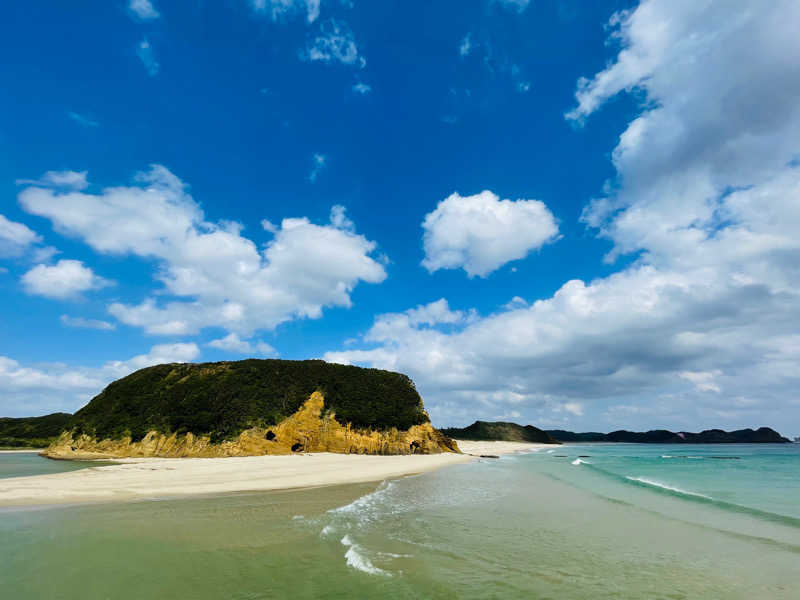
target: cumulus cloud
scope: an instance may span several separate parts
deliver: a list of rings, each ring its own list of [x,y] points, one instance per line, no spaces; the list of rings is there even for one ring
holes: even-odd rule
[[[111,285],[110,281],[96,275],[91,268],[85,266],[81,261],[65,259],[61,259],[54,265],[38,264],[23,275],[21,281],[27,293],[55,299],[63,299],[75,297],[86,291],[99,289]]]
[[[60,316],[60,320],[63,325],[73,328],[102,330],[107,331],[111,331],[116,329],[116,324],[103,320],[93,319],[89,319],[81,317],[73,317],[65,314]]]
[[[49,218],[58,232],[82,239],[99,253],[137,256],[157,262],[156,276],[165,288],[139,304],[113,303],[108,310],[123,323],[144,328],[148,333],[175,335],[195,332],[213,325],[244,336],[295,318],[319,318],[325,306],[350,307],[350,293],[359,282],[379,283],[387,277],[383,266],[371,256],[377,245],[354,231],[342,208],[333,208],[330,224],[317,225],[304,218],[286,218],[278,226],[265,221],[264,225],[273,238],[262,250],[243,234],[239,223],[207,221],[201,208],[185,190],[185,184],[165,167],[156,165],[146,172],[138,174],[134,185],[107,188],[96,194],[31,187],[20,192],[19,203],[30,213]]]
[[[231,353],[245,355],[277,356],[277,351],[272,346],[265,342],[256,340],[254,341],[243,339],[235,333],[231,333],[224,337],[210,341],[207,346]]]
[[[448,330],[434,325],[403,323],[384,334],[387,316],[378,317],[359,347],[326,355],[333,360],[400,369],[415,378],[431,412],[442,424],[508,414],[511,407],[529,421],[547,425],[653,427],[753,426],[800,427],[800,404],[795,393],[800,383],[800,292],[800,170],[795,159],[800,131],[800,84],[795,57],[800,53],[800,5],[792,1],[714,3],[644,0],[633,10],[615,15],[609,24],[621,51],[605,70],[578,82],[577,105],[566,117],[585,121],[608,97],[632,90],[643,102],[640,114],[629,123],[611,157],[618,175],[583,212],[583,221],[613,243],[612,261],[621,254],[636,253],[634,260],[614,274],[594,281],[569,280],[551,297],[527,304],[516,298],[502,310]]]
[[[87,171],[80,172],[68,170],[61,171],[48,171],[38,179],[33,180],[27,179],[16,179],[17,185],[34,185],[46,187],[58,187],[81,190],[86,188],[89,184],[87,180]]]
[[[141,20],[153,20],[160,17],[160,13],[155,8],[150,0],[130,0],[128,6],[131,13],[137,18]]]
[[[22,223],[15,222],[8,219],[0,213],[0,258],[17,257],[22,255],[34,244],[38,243],[42,240],[39,235]]]
[[[152,46],[148,40],[145,38],[136,45],[136,53],[143,65],[149,76],[156,76],[160,70],[160,64],[156,58],[155,52]]]
[[[191,362],[200,356],[200,351],[196,343],[171,343],[154,345],[148,353],[135,356],[127,360],[121,361],[110,361],[104,364],[100,373],[101,377],[116,379],[127,375],[139,369],[159,364]]]
[[[73,412],[82,406],[109,383],[140,368],[165,363],[192,361],[200,355],[199,347],[192,343],[154,345],[148,353],[135,356],[127,360],[109,361],[97,367],[66,365],[61,363],[30,366],[26,366],[9,357],[0,356],[0,388],[4,391],[0,398],[0,414],[7,416],[28,416],[59,411]]]
[[[439,203],[435,210],[425,216],[422,226],[424,230],[423,240],[425,256],[421,264],[431,273],[441,269],[464,269],[470,277],[485,277],[508,262],[523,258],[531,251],[555,240],[558,235],[558,226],[554,217],[545,204],[537,200],[502,200],[491,191],[484,191],[476,195],[463,197],[455,193]]]
[[[364,57],[360,55],[352,32],[347,24],[334,19],[321,23],[319,33],[308,41],[305,51],[301,56],[307,61],[320,61],[326,63],[338,62],[345,65],[356,65],[362,68],[367,64]]]
[[[352,91],[361,95],[366,95],[372,91],[372,87],[368,84],[362,82],[358,82],[352,86]]]
[[[251,0],[251,6],[255,12],[269,14],[274,21],[290,18],[298,14],[304,13],[308,23],[313,23],[319,17],[321,0]]]

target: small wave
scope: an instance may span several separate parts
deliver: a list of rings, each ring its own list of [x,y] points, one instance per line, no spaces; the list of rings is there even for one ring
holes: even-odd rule
[[[328,513],[335,514],[359,514],[374,508],[387,493],[394,486],[393,482],[383,482],[376,491],[365,495],[346,505],[329,510]]]
[[[583,460],[580,458],[576,458],[575,460],[570,463],[573,465],[590,464],[592,464],[588,462]]]
[[[626,476],[626,479],[669,491],[678,494],[703,498],[708,500],[712,500],[711,497],[703,494],[686,490],[647,478],[641,477]]]
[[[555,452],[556,451],[551,449],[546,451],[547,454],[551,454]]]
[[[334,529],[331,525],[327,525],[320,531],[320,536],[324,537],[329,535],[333,533]]]
[[[345,555],[345,559],[348,566],[363,572],[374,575],[378,575],[391,576],[391,573],[377,567],[366,557],[360,551],[360,547],[351,539],[349,535],[345,535],[341,540],[341,544],[348,547]]]
[[[661,455],[662,460],[663,459],[693,459],[698,460],[706,458],[707,457],[699,456],[693,456],[671,455]]]

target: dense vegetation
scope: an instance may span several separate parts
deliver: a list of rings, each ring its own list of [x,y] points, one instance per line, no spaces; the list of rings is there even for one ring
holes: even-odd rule
[[[514,423],[502,422],[491,422],[477,421],[470,426],[463,428],[446,428],[440,430],[444,435],[457,439],[479,441],[506,441],[540,443],[559,443],[546,432],[530,425],[522,426]]]
[[[66,427],[73,415],[66,413],[55,413],[39,417],[13,418],[0,418],[0,447],[23,447],[42,448],[50,444]]]
[[[384,430],[394,427],[403,431],[428,421],[422,401],[411,380],[405,375],[387,371],[326,363],[320,360],[295,361],[250,359],[236,362],[189,364],[166,364],[142,369],[111,384],[75,415],[70,425],[78,433],[86,433],[97,437],[117,439],[130,434],[135,441],[151,430],[170,433],[210,434],[213,442],[234,438],[243,430],[255,426],[272,426],[298,410],[314,391],[320,390],[325,396],[325,411],[333,411],[338,421],[358,427]]]
[[[762,427],[756,430],[746,429],[728,432],[718,429],[705,430],[699,433],[681,432],[676,433],[666,430],[653,430],[645,432],[635,432],[620,430],[605,434],[595,432],[577,433],[560,430],[550,430],[546,431],[554,438],[563,442],[617,442],[640,443],[784,443],[791,441],[781,436],[778,432],[766,427]]]

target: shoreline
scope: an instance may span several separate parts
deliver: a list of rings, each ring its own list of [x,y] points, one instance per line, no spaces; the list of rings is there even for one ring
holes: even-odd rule
[[[420,455],[367,455],[320,453],[283,456],[258,456],[215,458],[128,458],[114,459],[115,464],[93,467],[62,473],[0,479],[0,507],[24,507],[124,501],[166,497],[182,497],[239,492],[282,490],[379,481],[423,473],[456,464],[463,464],[475,460],[482,454],[500,455],[536,451],[545,445],[504,442],[463,442],[462,454],[448,453]]]

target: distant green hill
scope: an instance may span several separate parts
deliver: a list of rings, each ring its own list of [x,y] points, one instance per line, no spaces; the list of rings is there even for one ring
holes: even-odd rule
[[[317,389],[324,394],[324,412],[335,412],[338,422],[360,428],[386,430],[393,428],[404,430],[430,421],[421,399],[410,378],[402,374],[381,370],[327,363],[321,360],[292,361],[251,359],[242,361],[192,364],[166,364],[145,368],[112,383],[74,416],[69,425],[77,435],[82,433],[101,439],[119,439],[129,434],[135,442],[152,430],[163,433],[210,435],[212,443],[234,438],[247,428],[271,426],[294,414]]]
[[[791,441],[770,428],[762,427],[756,430],[746,429],[727,432],[719,429],[705,430],[699,433],[683,432],[673,432],[666,430],[652,430],[645,432],[636,432],[624,430],[619,430],[606,434],[594,432],[578,433],[560,430],[548,430],[549,435],[562,442],[615,442],[638,443],[691,443],[698,444],[721,443],[787,443]]]
[[[456,439],[478,441],[505,441],[560,444],[546,432],[531,425],[522,426],[515,423],[503,422],[491,422],[478,421],[464,428],[445,428],[440,430],[444,435]]]
[[[0,418],[0,447],[42,448],[47,446],[66,428],[72,417],[69,413],[53,413],[53,414],[37,417],[15,418]]]

